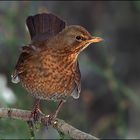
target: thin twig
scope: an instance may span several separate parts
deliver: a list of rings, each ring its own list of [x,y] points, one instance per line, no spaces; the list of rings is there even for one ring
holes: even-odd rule
[[[59,131],[67,135],[68,135],[72,138],[77,139],[99,139],[97,138],[96,137],[81,131],[68,124],[63,120],[59,119],[56,119],[53,123],[52,121],[52,126]],[[0,108],[0,117],[4,118],[8,118],[17,119],[25,121],[29,121],[30,116],[31,112],[31,111],[24,110],[11,108]],[[39,118],[40,122],[44,124],[44,121],[43,121],[45,118],[45,116],[44,115],[40,115]]]

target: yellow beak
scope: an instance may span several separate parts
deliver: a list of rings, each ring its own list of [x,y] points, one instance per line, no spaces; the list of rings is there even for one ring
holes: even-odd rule
[[[99,37],[93,37],[88,41],[91,43],[95,43],[100,42],[105,40]]]

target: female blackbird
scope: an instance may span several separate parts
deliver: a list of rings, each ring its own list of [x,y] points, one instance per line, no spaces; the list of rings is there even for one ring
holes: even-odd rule
[[[89,32],[83,27],[77,25],[65,26],[65,22],[60,19],[54,15],[46,13],[41,13],[43,14],[38,14],[34,16],[29,16],[26,21],[27,26],[30,33],[31,39],[31,43],[26,46],[22,46],[22,51],[19,58],[12,75],[12,81],[15,83],[20,82],[24,88],[28,91],[28,93],[32,95],[37,99],[34,108],[33,112],[33,116],[35,119],[35,114],[39,112],[39,99],[52,100],[59,101],[60,103],[54,114],[48,117],[50,120],[55,119],[60,109],[67,97],[71,96],[76,99],[79,98],[81,87],[80,81],[81,79],[77,58],[81,51],[85,49],[90,43],[94,43],[99,42],[103,40],[102,38],[98,37],[91,36]]]

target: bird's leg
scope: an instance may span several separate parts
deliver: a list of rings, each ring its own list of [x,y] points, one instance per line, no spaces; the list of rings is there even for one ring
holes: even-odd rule
[[[65,101],[61,100],[56,110],[53,114],[49,115],[47,115],[48,118],[47,125],[51,124],[52,120],[56,119],[57,116],[60,110],[64,103],[64,102]]]
[[[30,118],[32,119],[32,117],[34,122],[38,121],[39,115],[43,113],[40,111],[40,105],[39,107],[40,99],[35,99],[33,105],[33,107]]]
[[[28,121],[27,122],[27,123],[29,127],[30,133],[33,140],[35,138],[34,131],[34,127],[33,123],[37,121],[38,121],[39,115],[42,114],[43,114],[40,110],[40,105],[39,107],[40,99],[35,99],[33,103],[33,108],[31,112],[31,114]]]
[[[64,102],[65,101],[61,100],[56,110],[53,115],[53,119],[55,119],[57,116],[60,110],[64,103]]]

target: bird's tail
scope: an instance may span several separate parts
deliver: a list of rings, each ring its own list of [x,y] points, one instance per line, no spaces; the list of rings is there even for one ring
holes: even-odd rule
[[[51,36],[53,36],[60,32],[64,27],[65,29],[65,22],[57,17],[57,16],[54,15],[49,13],[41,13],[43,14],[38,14],[33,16],[29,16],[26,20],[26,22],[31,38],[33,41],[36,37],[37,39],[39,35],[44,34],[45,34],[45,39],[46,39]]]

